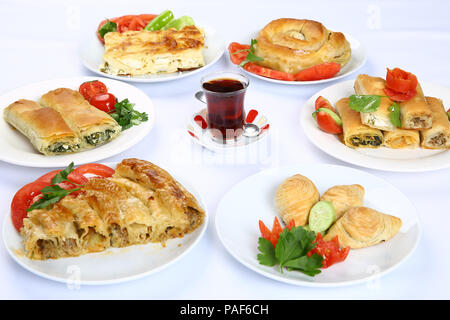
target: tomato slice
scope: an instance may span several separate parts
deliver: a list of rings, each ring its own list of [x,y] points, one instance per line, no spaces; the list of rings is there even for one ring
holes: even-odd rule
[[[291,220],[289,224],[284,228],[282,228],[277,217],[275,217],[274,220],[273,224],[272,231],[260,220],[259,221],[259,227],[261,234],[261,236],[272,243],[275,248],[277,244],[281,233],[282,233],[285,228],[287,228],[291,231],[291,228],[295,226],[295,221]]]
[[[342,126],[341,126],[327,113],[323,111],[319,111],[316,115],[316,120],[319,127],[319,128],[325,132],[332,134],[339,134],[343,132]]]
[[[302,70],[294,75],[294,79],[297,81],[312,81],[326,79],[331,78],[337,74],[340,70],[342,66],[338,63],[332,62],[329,62],[316,65],[307,69]]]
[[[322,96],[320,96],[316,99],[315,104],[315,110],[317,110],[320,108],[326,108],[332,110],[334,113],[335,111],[335,110],[329,101],[330,100],[328,100]]]
[[[100,94],[106,93],[109,91],[108,90],[105,84],[100,81],[96,80],[92,81],[88,81],[81,84],[79,88],[79,91],[88,102],[93,96]]]
[[[126,15],[109,19],[106,19],[100,22],[97,29],[97,36],[99,40],[104,44],[104,39],[100,36],[98,32],[101,28],[108,20],[117,23],[117,31],[122,33],[128,31],[139,31],[145,28],[146,25],[158,15],[152,14],[141,14],[139,15]]]
[[[252,62],[249,62],[245,64],[243,68],[248,71],[259,75],[265,77],[273,79],[288,81],[293,81],[295,77],[291,74],[285,72],[279,71],[264,67],[258,65]]]
[[[417,87],[418,82],[417,78],[414,74],[405,71],[399,68],[395,68],[393,69],[387,69],[386,80],[386,87],[394,91],[401,93],[407,93],[411,91],[415,91]]]
[[[62,170],[54,170],[52,171],[47,173],[42,176],[35,181],[36,182],[42,182],[48,184],[46,185],[51,185],[51,181],[55,176],[55,175],[61,171]],[[77,184],[83,184],[87,182],[87,178],[73,171],[69,174],[67,178]],[[70,188],[75,188],[76,186],[72,184]],[[61,187],[65,188],[62,186],[61,186]]]
[[[94,96],[89,100],[89,104],[90,104],[98,109],[103,111],[107,113],[112,113],[115,109],[115,105],[117,101],[116,97],[113,94],[109,93],[101,93]]]
[[[309,257],[315,253],[320,254],[323,258],[323,268],[327,268],[336,263],[344,261],[347,257],[350,249],[349,247],[344,248],[340,248],[339,241],[337,236],[332,239],[333,240],[327,241],[323,240],[322,235],[318,233],[315,241],[316,245],[307,255]]]
[[[115,173],[115,170],[105,165],[100,164],[96,163],[92,163],[88,164],[82,165],[74,169],[73,173],[84,176],[86,174],[91,174],[103,177],[105,178],[110,177]]]
[[[236,42],[233,42],[229,44],[228,49],[232,63],[238,65],[243,62],[246,58],[248,54],[248,51],[241,51],[250,49],[250,45],[248,45],[240,44]]]
[[[27,209],[37,200],[37,196],[41,195],[40,191],[45,187],[49,185],[48,183],[41,181],[35,181],[24,186],[16,192],[12,200],[11,205],[11,216],[14,227],[19,232],[23,225],[23,220],[27,215]]]
[[[414,97],[415,96],[417,92],[416,90],[412,90],[405,93],[398,92],[393,90],[386,87],[384,90],[385,93],[391,100],[396,101],[407,101]]]

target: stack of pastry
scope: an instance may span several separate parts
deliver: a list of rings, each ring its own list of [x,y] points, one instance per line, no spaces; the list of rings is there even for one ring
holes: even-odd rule
[[[335,211],[335,220],[323,238],[327,241],[337,236],[342,247],[349,247],[354,249],[367,247],[389,240],[397,234],[403,222],[397,217],[379,212],[373,209],[363,206],[365,189],[359,184],[347,185],[339,185],[331,187],[321,195],[312,181],[306,177],[299,174],[296,174],[283,182],[277,190],[275,198],[275,203],[284,222],[287,224],[293,219],[296,226],[307,226],[310,209],[320,200],[330,201]]]
[[[344,143],[349,147],[354,148],[362,147],[369,148],[377,148],[383,145],[389,148],[398,149],[413,149],[420,146],[427,149],[446,149],[450,147],[450,125],[442,101],[432,97],[425,97],[420,84],[417,85],[416,94],[413,98],[407,101],[400,102],[400,110],[401,128],[394,127],[390,119],[390,108],[394,103],[384,92],[386,84],[383,78],[362,74],[357,77],[354,85],[355,93],[359,95],[377,95],[382,96],[379,108],[374,112],[358,112],[349,108],[349,98],[343,98],[336,103],[336,108],[342,118]]]

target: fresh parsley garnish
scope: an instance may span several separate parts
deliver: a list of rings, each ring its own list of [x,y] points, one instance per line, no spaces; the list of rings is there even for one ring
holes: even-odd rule
[[[109,115],[122,127],[122,131],[126,130],[133,126],[138,125],[142,122],[148,121],[148,117],[147,113],[143,112],[142,113],[134,110],[134,104],[130,103],[128,99],[123,100],[115,104],[115,110]]]
[[[103,37],[104,39],[104,35],[109,32],[115,32],[117,29],[117,25],[115,22],[108,20],[107,21],[98,31],[98,32],[102,39]]]
[[[263,61],[265,59],[261,57],[255,55],[255,50],[254,46],[257,44],[257,40],[256,39],[252,39],[251,41],[251,45],[249,49],[245,49],[234,52],[233,54],[236,54],[245,51],[249,52],[248,53],[245,60],[239,64],[242,68],[246,63],[251,62]]]
[[[400,128],[402,125],[401,126],[400,108],[399,103],[398,105],[395,101],[389,108],[390,114],[389,116],[392,124],[396,127]]]
[[[56,203],[64,197],[76,191],[80,190],[80,188],[68,189],[69,190],[64,189],[56,184],[66,181],[76,185],[78,185],[67,178],[69,174],[73,171],[74,163],[72,162],[68,167],[63,170],[59,172],[52,178],[50,186],[44,187],[41,191],[42,197],[31,205],[26,211],[28,212],[37,209],[42,209],[47,207]]]
[[[259,263],[263,265],[270,266],[279,265],[279,271],[283,273],[283,267],[290,271],[294,270],[299,271],[309,276],[314,276],[317,274],[321,273],[323,257],[315,253],[308,257],[307,253],[315,247],[315,242],[316,236],[314,232],[308,231],[301,227],[293,227],[289,230],[288,228],[284,229],[280,236],[275,248],[271,242],[261,237],[258,240],[258,249],[260,252],[257,256]]]
[[[364,113],[377,111],[381,103],[381,97],[383,96],[377,95],[351,95],[349,98],[349,107],[354,110],[358,112],[362,112]]]

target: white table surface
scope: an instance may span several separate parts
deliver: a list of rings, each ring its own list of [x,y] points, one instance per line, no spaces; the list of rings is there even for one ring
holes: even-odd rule
[[[131,149],[104,161],[118,161],[127,157],[135,157],[155,162],[170,171],[181,175],[195,186],[207,202],[210,218],[208,229],[202,241],[182,260],[159,273],[132,282],[107,286],[84,286],[73,288],[38,277],[23,269],[10,258],[2,243],[0,250],[0,298],[7,299],[432,299],[449,299],[450,259],[448,244],[450,169],[424,173],[393,173],[366,169],[350,165],[332,158],[315,147],[308,141],[298,123],[301,106],[313,93],[331,84],[304,86],[282,86],[252,78],[246,99],[248,106],[255,106],[267,115],[272,125],[271,151],[258,157],[238,156],[228,158],[209,152],[191,143],[184,129],[189,116],[203,106],[192,96],[199,88],[201,73],[178,81],[156,84],[135,84],[155,102],[157,118],[154,128],[143,141]],[[423,227],[423,236],[415,253],[400,267],[377,282],[340,288],[320,289],[295,286],[274,281],[255,273],[239,263],[224,249],[215,231],[215,210],[222,195],[241,179],[269,167],[302,163],[327,163],[345,165],[365,170],[388,181],[406,194],[417,208]],[[187,15],[219,30],[227,44],[243,33],[260,29],[270,20],[281,17],[311,18],[320,21],[330,28],[351,34],[362,42],[368,53],[368,61],[360,72],[383,75],[387,67],[402,67],[413,72],[422,80],[450,87],[450,64],[448,60],[450,49],[450,2],[444,1],[239,1],[167,1],[154,4],[150,1],[31,1],[1,0],[0,5],[0,51],[2,75],[0,82],[0,94],[36,81],[81,75],[93,75],[80,64],[78,49],[86,35],[104,18],[134,13],[157,13],[169,8],[178,16]],[[0,218],[9,213],[10,200],[18,188],[47,171],[43,169],[20,167],[1,162],[0,167],[2,208]],[[207,72],[237,69],[224,57]]]

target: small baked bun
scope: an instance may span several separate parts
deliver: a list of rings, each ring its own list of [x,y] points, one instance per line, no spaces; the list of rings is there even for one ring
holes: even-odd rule
[[[264,58],[264,61],[257,62],[257,64],[273,69],[293,74],[316,65],[327,62],[334,62],[338,63],[343,67],[349,60],[351,56],[351,52],[350,45],[343,34],[339,32],[333,32],[327,29],[319,22],[302,19],[281,18],[273,21],[266,25],[260,32],[257,38],[257,42],[255,53],[258,56]]]

